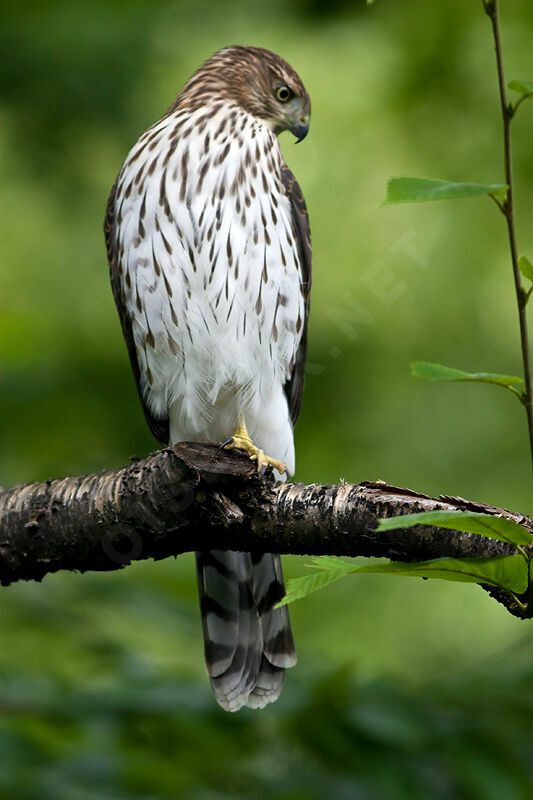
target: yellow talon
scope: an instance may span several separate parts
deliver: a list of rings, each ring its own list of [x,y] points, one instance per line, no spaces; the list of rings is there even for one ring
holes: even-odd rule
[[[241,415],[234,433],[229,441],[224,445],[224,449],[238,449],[247,453],[252,461],[257,461],[257,471],[262,474],[269,465],[282,474],[287,472],[287,467],[285,463],[267,455],[253,443],[248,433],[244,419]]]

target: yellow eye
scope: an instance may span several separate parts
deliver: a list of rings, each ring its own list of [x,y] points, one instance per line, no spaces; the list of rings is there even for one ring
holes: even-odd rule
[[[288,102],[293,96],[293,92],[287,85],[283,84],[276,88],[275,92],[275,96],[278,101],[282,103]]]

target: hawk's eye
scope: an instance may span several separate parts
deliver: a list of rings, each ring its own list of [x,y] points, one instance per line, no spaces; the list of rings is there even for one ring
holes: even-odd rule
[[[293,92],[287,85],[283,84],[276,88],[275,92],[275,96],[278,101],[282,103],[288,102],[293,96]]]

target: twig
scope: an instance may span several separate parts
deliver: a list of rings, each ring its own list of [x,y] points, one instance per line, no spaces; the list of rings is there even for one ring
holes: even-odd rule
[[[496,57],[500,100],[503,125],[505,181],[508,186],[507,196],[504,204],[498,204],[506,219],[517,303],[519,320],[522,357],[524,376],[524,392],[521,399],[526,411],[531,455],[533,465],[533,399],[528,330],[526,312],[526,308],[529,297],[523,286],[518,261],[519,261],[515,227],[511,139],[511,123],[516,110],[507,100],[501,42],[498,0],[482,0],[485,10],[491,21]]]

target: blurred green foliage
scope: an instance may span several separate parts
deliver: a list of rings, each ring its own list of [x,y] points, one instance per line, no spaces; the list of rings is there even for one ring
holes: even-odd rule
[[[181,85],[208,54],[230,42],[265,46],[284,55],[303,77],[313,101],[312,133],[298,149],[286,135],[281,144],[309,202],[315,261],[308,373],[302,415],[296,431],[298,480],[323,482],[380,478],[429,493],[441,492],[533,512],[525,426],[517,404],[494,388],[474,385],[427,385],[411,379],[408,364],[423,359],[473,371],[520,374],[517,323],[503,223],[490,200],[380,208],[390,175],[426,175],[451,181],[502,182],[501,136],[492,45],[481,4],[379,0],[370,8],[363,1],[273,0],[266,6],[247,0],[93,0],[85,4],[25,0],[2,6],[0,90],[0,419],[1,485],[117,466],[154,448],[139,406],[110,291],[101,228],[108,191],[127,151],[141,132],[164,111]],[[203,669],[193,561],[190,557],[136,565],[114,575],[52,575],[41,584],[16,585],[3,591],[0,606],[0,797],[61,800],[148,798],[246,798],[270,794],[282,798],[527,798],[533,794],[531,632],[475,587],[361,576],[333,586],[291,609],[300,658],[277,705],[264,712],[227,716],[215,706]],[[532,80],[533,6],[526,0],[502,3],[507,79]],[[533,192],[532,110],[524,105],[515,132],[519,238],[530,259]],[[301,559],[285,559],[289,576],[305,572]]]

